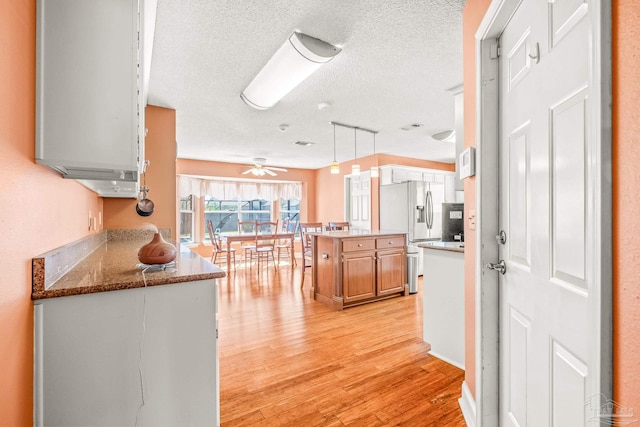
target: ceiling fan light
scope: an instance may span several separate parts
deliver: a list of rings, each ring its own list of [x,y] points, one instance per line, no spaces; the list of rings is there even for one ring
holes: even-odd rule
[[[241,99],[250,106],[254,108],[264,110],[272,107],[281,99],[322,65],[330,60],[339,53],[341,49],[323,41],[295,31],[288,39],[276,52],[241,94]]]
[[[330,173],[333,174],[339,174],[340,172],[339,164],[338,162],[334,160],[331,164],[330,169]]]

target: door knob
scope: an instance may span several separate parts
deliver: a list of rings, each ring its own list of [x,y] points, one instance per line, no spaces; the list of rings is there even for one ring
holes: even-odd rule
[[[488,269],[497,271],[501,274],[504,275],[506,272],[506,263],[503,261],[505,260],[501,260],[497,263],[488,263],[486,266]]]

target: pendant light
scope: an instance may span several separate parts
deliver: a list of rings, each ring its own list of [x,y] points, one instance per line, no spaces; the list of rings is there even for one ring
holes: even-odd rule
[[[333,174],[338,174],[340,173],[339,164],[336,160],[336,134],[335,123],[332,123],[333,127],[333,161],[331,164],[330,169],[330,173]]]
[[[360,166],[357,162],[357,130],[354,126],[354,163],[352,166],[352,175],[360,175]]]
[[[377,160],[375,157],[376,151],[375,147],[375,143],[376,133],[373,133],[373,140],[374,156],[374,160],[376,163],[375,165],[371,167],[370,171],[371,175],[372,178],[376,178],[379,177],[379,169],[377,165]]]

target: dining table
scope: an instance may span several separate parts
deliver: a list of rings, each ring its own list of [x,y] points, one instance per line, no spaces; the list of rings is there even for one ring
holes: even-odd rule
[[[290,232],[280,231],[275,233],[260,233],[250,232],[242,233],[240,232],[219,234],[222,241],[226,243],[227,261],[227,265],[231,265],[231,253],[232,243],[237,242],[244,242],[260,240],[268,240],[289,241],[290,245],[290,260],[292,267],[294,264],[294,240],[295,232]]]

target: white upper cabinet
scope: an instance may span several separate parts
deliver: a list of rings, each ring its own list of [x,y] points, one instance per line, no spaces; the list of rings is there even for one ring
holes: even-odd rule
[[[99,187],[104,189],[104,196],[136,197],[138,185],[126,186],[134,189],[133,194],[114,194],[104,182],[137,182],[143,162],[144,145],[143,57],[144,24],[143,15],[146,2],[135,0],[37,0],[37,62],[36,161],[51,167],[67,178],[78,179],[90,188],[93,181],[103,181]]]
[[[401,168],[392,168],[391,173],[392,182],[395,183],[399,183],[409,181],[409,174],[408,170]]]
[[[420,181],[438,183],[444,183],[445,198],[445,202],[456,202],[455,186],[456,176],[455,172],[451,172],[432,169],[416,168],[392,165],[380,166],[380,176],[379,185],[386,185],[410,181]]]
[[[456,183],[458,180],[457,173],[452,174],[451,172],[447,174],[441,175],[444,180],[445,198],[444,202],[449,203],[454,203],[459,201],[456,198]]]

